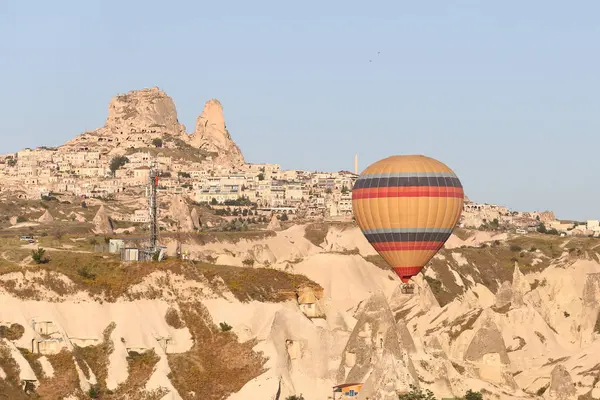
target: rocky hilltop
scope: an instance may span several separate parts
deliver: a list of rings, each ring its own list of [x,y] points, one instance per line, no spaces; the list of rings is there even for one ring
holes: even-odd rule
[[[148,89],[135,90],[123,95],[118,95],[112,98],[109,104],[109,113],[105,125],[106,128],[116,133],[125,134],[132,132],[141,132],[162,131],[162,132],[176,135],[185,133],[185,127],[179,123],[176,109],[174,101],[163,91],[156,87]]]
[[[122,154],[129,149],[141,149],[157,147],[156,142],[165,148],[184,149],[189,152],[196,148],[197,155],[202,155],[208,162],[224,165],[241,165],[244,161],[241,150],[234,142],[226,128],[222,104],[214,99],[207,102],[202,113],[198,118],[196,129],[192,134],[188,134],[184,125],[179,122],[176,107],[173,99],[157,87],[131,91],[126,94],[120,94],[112,98],[108,107],[108,116],[103,127],[82,134],[59,148],[59,150],[70,151],[84,150],[89,151],[97,150],[104,154]]]
[[[235,144],[226,128],[222,105],[217,99],[212,99],[206,102],[203,112],[197,119],[195,131],[190,138],[190,144],[195,147],[205,150],[211,153],[215,153],[221,158],[225,158],[230,162],[236,164],[240,164],[244,163],[244,159],[239,147]]]

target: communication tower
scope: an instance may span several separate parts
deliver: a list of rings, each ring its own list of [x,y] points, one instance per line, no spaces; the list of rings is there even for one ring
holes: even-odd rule
[[[159,174],[155,163],[151,164],[149,178],[148,199],[150,226],[150,244],[149,249],[151,253],[153,253],[158,250],[158,214],[157,193]]]

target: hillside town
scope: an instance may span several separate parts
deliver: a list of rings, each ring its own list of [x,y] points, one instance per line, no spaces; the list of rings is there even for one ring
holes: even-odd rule
[[[154,165],[159,172],[159,194],[179,194],[199,203],[222,204],[243,199],[263,209],[294,214],[300,211],[309,218],[351,218],[351,189],[358,175],[347,171],[327,173],[293,170],[282,170],[278,164],[245,164],[240,167],[211,166],[207,168],[205,164],[174,159],[159,152],[155,158],[147,151],[137,151],[125,156],[110,156],[95,150],[63,151],[55,149],[39,148],[34,150],[28,149],[0,158],[0,174],[2,181],[2,190],[21,193],[25,199],[37,199],[52,193],[67,194],[84,198],[107,198],[137,188],[143,188],[148,184],[151,169]],[[122,166],[114,165],[122,161]]]
[[[56,148],[40,147],[0,156],[0,190],[15,193],[24,199],[38,199],[57,193],[83,198],[110,199],[119,194],[127,195],[136,189],[145,189],[149,181],[151,168],[156,168],[159,176],[158,192],[162,195],[178,195],[200,204],[209,204],[213,206],[252,204],[264,214],[283,214],[317,220],[352,220],[352,188],[358,176],[358,167],[355,161],[355,171],[323,172],[296,170],[282,170],[278,164],[255,164],[245,163],[234,165],[190,161],[188,157],[178,158],[165,154],[177,144],[150,135],[148,143],[139,143],[140,148],[130,147],[126,155],[116,155],[108,148],[75,148],[71,146]],[[459,226],[469,228],[513,229],[518,233],[536,231],[564,236],[600,236],[600,223],[597,219],[583,222],[558,220],[551,211],[527,212],[515,211],[499,205],[476,203],[466,198]],[[148,219],[147,210],[139,209],[129,215],[111,216],[112,218],[137,223],[145,223]]]
[[[227,129],[222,104],[214,98],[206,102],[191,134],[179,123],[174,102],[163,90],[153,87],[117,95],[110,101],[105,125],[95,130],[84,132],[62,146],[54,147],[43,146],[0,156],[0,193],[9,193],[23,200],[41,199],[59,195],[85,199],[111,200],[140,199],[146,194],[152,171],[158,176],[158,196],[163,199],[180,199],[172,202],[211,206],[219,211],[221,216],[246,218],[251,215],[289,219],[342,221],[352,219],[352,188],[359,175],[358,154],[354,159],[354,171],[325,172],[282,169],[279,164],[265,164],[248,163]],[[523,234],[530,231],[566,236],[600,236],[600,223],[597,219],[582,222],[558,220],[552,211],[533,212],[515,211],[502,206],[478,203],[465,199],[459,227],[493,230],[509,230]],[[110,219],[136,223],[148,223],[148,211],[143,201],[137,209],[110,215]],[[171,229],[181,229],[182,223],[170,224]],[[184,210],[182,220],[189,219],[190,211]],[[199,222],[185,224],[191,229]],[[170,208],[169,213],[179,213]]]

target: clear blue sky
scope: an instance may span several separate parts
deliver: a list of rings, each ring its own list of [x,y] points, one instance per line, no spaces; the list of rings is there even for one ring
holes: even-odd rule
[[[360,1],[346,0],[296,1],[160,1],[141,0],[4,1],[0,5],[0,117],[1,153],[42,145],[59,145],[83,131],[103,125],[111,96],[133,89],[158,86],[174,98],[181,122],[191,131],[205,101],[215,96],[223,102],[228,128],[249,162],[278,162],[286,169],[352,170],[354,153],[359,152],[360,170],[376,160],[394,154],[425,154],[443,161],[457,172],[471,200],[502,204],[521,210],[553,209],[560,218],[600,218],[598,155],[600,139],[600,2],[594,0],[570,2],[554,0],[470,1]]]

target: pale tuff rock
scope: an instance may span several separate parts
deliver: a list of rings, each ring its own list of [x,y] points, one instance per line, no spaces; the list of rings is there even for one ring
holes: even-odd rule
[[[496,294],[495,301],[496,299],[495,306],[498,308],[500,308],[510,303],[511,303],[513,296],[513,292],[511,282],[505,281],[498,290]]]
[[[207,152],[212,153],[216,156],[213,161],[226,164],[239,165],[244,163],[244,158],[239,148],[232,139],[231,136],[226,128],[222,105],[218,100],[213,99],[206,102],[203,112],[197,119],[195,132],[189,138],[191,145]]]
[[[46,210],[43,215],[38,218],[38,222],[43,223],[50,223],[54,221],[54,219],[50,213],[49,210]]]
[[[373,295],[361,306],[357,313],[357,322],[345,348],[337,375],[338,383],[351,382],[365,382],[360,394],[375,400],[394,398],[396,390],[401,391],[408,391],[410,384],[420,385],[406,348],[400,346],[402,335],[399,331],[384,295],[380,292]]]
[[[510,364],[505,344],[501,334],[496,324],[491,321],[486,321],[483,325],[475,334],[464,355],[464,359],[470,361],[479,362],[483,361],[484,357],[489,354],[498,354],[498,360],[503,364]]]
[[[509,371],[510,361],[502,335],[496,324],[492,321],[486,318],[481,327],[474,335],[464,355],[464,359],[471,362],[476,368],[480,379],[489,382],[506,385],[515,389],[518,387]]]
[[[571,376],[564,366],[559,364],[554,367],[551,374],[550,385],[547,392],[547,398],[555,400],[564,400],[575,399],[577,391],[573,383]]]
[[[269,223],[266,230],[279,231],[281,230],[281,225],[279,220],[275,214],[273,214]]]
[[[172,198],[170,206],[168,212],[169,217],[173,219],[177,225],[179,229],[183,232],[187,232],[192,231],[194,227],[194,223],[188,206],[185,199],[181,195],[177,195]]]
[[[94,232],[104,234],[112,233],[114,228],[111,220],[106,211],[104,205],[101,205],[95,216],[92,221],[94,225]]]
[[[402,319],[397,322],[397,328],[398,336],[400,343],[401,347],[406,350],[410,355],[416,352],[416,349],[414,341],[405,323]]]
[[[124,133],[148,131],[148,133],[159,130],[173,134],[181,134],[185,133],[185,127],[178,121],[176,108],[172,98],[168,96],[165,92],[156,87],[139,90],[134,90],[122,95],[118,95],[112,98],[109,104],[109,111],[105,127],[116,132],[123,132]]]
[[[417,282],[418,286],[418,290],[419,304],[421,309],[425,310],[436,309],[441,308],[439,303],[426,280],[425,280],[420,276],[412,278]]]
[[[515,263],[513,275],[512,290],[512,297],[511,301],[513,305],[518,306],[524,305],[524,298],[527,293],[531,290],[531,287],[524,276],[521,272],[517,263]]]
[[[199,216],[197,208],[194,207],[191,212],[190,215],[193,225],[195,229],[199,229],[201,227],[202,223]]]
[[[557,220],[555,214],[551,211],[544,211],[539,213],[540,221],[543,222],[549,222]]]

